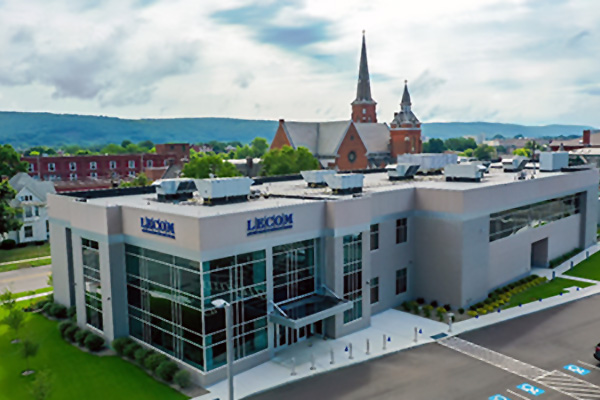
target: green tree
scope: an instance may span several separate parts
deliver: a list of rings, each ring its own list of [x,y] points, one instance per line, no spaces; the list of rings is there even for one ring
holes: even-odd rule
[[[100,152],[103,154],[122,154],[126,153],[126,149],[119,145],[118,144],[110,143],[102,148]]]
[[[26,363],[26,370],[29,371],[29,359],[36,356],[38,352],[39,348],[39,344],[31,341],[32,340],[26,339],[23,342],[21,350],[21,354],[24,359],[25,359]]]
[[[496,140],[501,139],[505,139],[505,137],[504,136],[500,134],[496,134],[492,139]]]
[[[522,148],[518,148],[513,151],[513,155],[527,157],[527,158],[531,157],[531,151],[530,149]]]
[[[148,186],[152,183],[147,177],[144,173],[140,173],[132,180],[128,182],[123,182],[118,186],[123,187],[137,187]]]
[[[459,155],[467,157],[473,157],[473,149],[469,148],[464,151],[465,152],[459,153]]]
[[[93,153],[89,150],[87,149],[79,149],[81,150],[77,150],[76,155],[90,155]]]
[[[138,143],[138,146],[145,152],[147,152],[154,147],[154,143],[153,142],[149,140],[145,140]]]
[[[311,170],[318,169],[319,165],[317,160],[310,152],[307,148],[300,147],[296,150],[289,146],[284,146],[280,149],[270,149],[263,157],[263,174],[268,176],[294,174],[304,170]]]
[[[127,154],[138,154],[144,152],[137,144],[131,143],[127,145],[125,149]]]
[[[507,151],[505,147],[501,145],[499,146],[497,146],[496,149],[497,154],[505,154]]]
[[[24,311],[18,307],[13,307],[8,314],[1,322],[3,325],[7,325],[14,333],[15,337],[15,341],[18,341],[19,332],[24,322],[25,316]]]
[[[480,144],[477,148],[473,150],[473,156],[480,160],[488,161],[494,158],[495,158],[495,153],[496,153],[495,149],[491,146],[484,144]]]
[[[525,137],[521,134],[518,134],[514,136],[514,139],[522,139]]]
[[[428,141],[424,143],[423,144],[423,153],[443,153],[446,149],[446,147],[443,140],[435,138],[433,138]]]
[[[56,150],[50,147],[46,146],[35,146],[26,150],[23,154],[25,156],[31,155],[31,156],[43,154],[41,155],[57,155]],[[33,154],[34,152],[38,154]]]
[[[477,144],[473,138],[467,138],[459,137],[457,138],[451,138],[447,139],[444,143],[447,149],[455,151],[463,152],[467,149],[473,149],[477,148]]]
[[[21,220],[18,217],[20,211],[10,206],[10,202],[15,198],[16,192],[10,185],[8,181],[0,181],[0,236],[9,232],[17,230],[21,228],[22,224]]]
[[[257,137],[252,140],[251,145],[254,157],[261,157],[265,154],[269,147],[269,143],[268,143],[267,139],[261,137]]]
[[[121,147],[126,148],[127,148],[128,144],[129,145],[133,143],[129,140],[123,140],[121,143]]]
[[[10,178],[19,172],[26,172],[28,168],[28,162],[21,161],[21,157],[19,153],[15,151],[13,147],[9,143],[4,145],[0,145],[0,177],[5,176]]]
[[[75,155],[78,151],[82,149],[79,145],[66,145],[62,146],[63,153],[67,155]]]
[[[35,400],[46,400],[50,396],[52,383],[50,374],[46,371],[39,371],[36,375],[35,379],[32,381],[30,391]]]
[[[222,156],[215,154],[205,154],[207,155],[193,157],[183,168],[182,172],[184,177],[200,179],[210,178],[211,174],[217,177],[230,177],[241,176],[241,174],[234,165],[229,162],[223,160]]]
[[[253,157],[254,153],[254,151],[250,146],[246,145],[242,147],[238,147],[235,152],[234,157],[236,159],[245,159],[248,157]]]

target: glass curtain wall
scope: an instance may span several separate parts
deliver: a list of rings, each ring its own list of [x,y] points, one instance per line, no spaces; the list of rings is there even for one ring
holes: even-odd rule
[[[91,326],[101,331],[103,330],[102,297],[101,291],[100,270],[99,247],[98,242],[82,238],[82,261],[85,292],[86,314],[86,323]]]
[[[316,288],[315,283],[316,278],[315,267],[315,255],[316,239],[312,239],[304,241],[273,247],[273,267],[274,303],[280,303],[295,299],[315,292]]]
[[[343,247],[344,259],[343,268],[344,290],[344,298],[352,302],[353,308],[344,312],[344,324],[362,318],[362,299],[363,295],[362,290],[362,233],[355,235],[347,235],[343,237]]]
[[[496,213],[490,215],[490,232],[489,241],[491,242],[523,231],[529,229],[545,225],[548,223],[580,213],[580,203],[581,193],[576,194],[537,203]]]

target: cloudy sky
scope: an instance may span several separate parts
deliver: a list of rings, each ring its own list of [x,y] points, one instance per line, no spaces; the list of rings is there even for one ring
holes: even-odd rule
[[[379,121],[390,121],[398,105],[405,78],[409,81],[414,111],[422,121],[489,121],[534,124],[568,123],[600,126],[600,3],[596,0],[296,0],[292,1],[124,0],[0,0],[0,110],[90,114],[129,118],[202,117],[212,116],[259,119],[325,120],[350,118],[350,103],[355,97],[362,29],[366,32],[373,98],[378,102]]]

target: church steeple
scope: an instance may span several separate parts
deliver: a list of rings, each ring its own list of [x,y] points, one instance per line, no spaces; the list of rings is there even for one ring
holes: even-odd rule
[[[370,79],[369,74],[366,48],[365,31],[363,31],[362,45],[359,70],[356,99],[352,103],[352,120],[355,122],[377,122],[376,117],[376,103],[371,96]]]
[[[407,85],[407,80],[405,80],[405,83],[404,90],[401,102],[401,110],[404,112],[410,112],[411,110],[411,100]]]

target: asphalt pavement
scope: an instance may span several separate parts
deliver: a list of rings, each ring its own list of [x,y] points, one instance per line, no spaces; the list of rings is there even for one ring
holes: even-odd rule
[[[42,266],[30,268],[26,268],[0,273],[0,292],[8,288],[14,293],[23,292],[48,287],[47,282],[48,276],[51,272],[51,265],[45,265],[47,266]]]
[[[375,399],[440,400],[501,399],[519,400],[526,399],[600,399],[600,365],[592,356],[593,350],[600,339],[600,296],[595,296],[471,332],[460,336],[464,343],[471,343],[481,355],[458,351],[435,343],[426,345],[293,383],[249,398],[254,400],[297,399]],[[519,363],[541,372],[537,380],[527,379],[517,373],[506,360]]]

